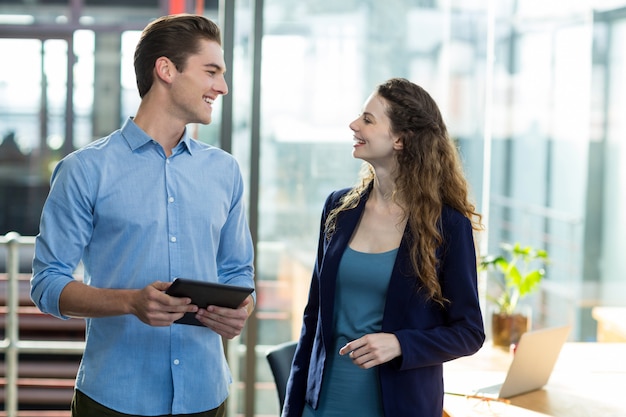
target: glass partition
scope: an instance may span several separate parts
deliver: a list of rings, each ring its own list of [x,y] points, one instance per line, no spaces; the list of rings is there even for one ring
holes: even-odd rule
[[[383,2],[347,2],[323,1],[294,5],[289,1],[265,0],[264,5],[261,80],[259,177],[248,188],[258,186],[258,213],[259,223],[257,250],[258,323],[256,415],[278,415],[277,395],[263,354],[269,346],[297,338],[300,332],[301,318],[307,297],[319,234],[321,210],[326,197],[333,190],[352,186],[357,182],[361,161],[352,157],[352,132],[347,125],[360,114],[363,103],[376,85],[392,77],[405,77],[423,86],[439,103],[453,135],[468,162],[482,159],[482,109],[485,68],[485,17],[479,6],[470,11],[445,9],[427,2],[394,2],[394,8]],[[234,145],[235,155],[246,154],[249,122],[244,110],[250,101],[250,74],[245,70],[252,67],[249,53],[250,33],[245,26],[236,28],[235,75],[233,89],[235,108]],[[482,175],[480,162],[468,166],[474,189],[479,191]],[[240,8],[237,15],[249,18],[253,10]]]

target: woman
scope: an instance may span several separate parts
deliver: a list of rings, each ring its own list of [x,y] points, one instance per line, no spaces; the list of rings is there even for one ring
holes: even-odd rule
[[[379,85],[366,102],[362,114],[349,125],[354,133],[353,156],[365,161],[360,185],[331,193],[323,210],[318,252],[301,334],[289,379],[283,417],[344,416],[441,417],[443,406],[443,362],[475,353],[483,344],[485,336],[477,292],[477,273],[473,231],[481,229],[481,218],[468,198],[468,189],[456,149],[448,134],[438,107],[426,91],[405,79],[396,78]]]

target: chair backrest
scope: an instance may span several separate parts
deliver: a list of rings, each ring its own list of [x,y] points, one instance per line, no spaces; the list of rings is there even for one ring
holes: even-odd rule
[[[280,414],[282,414],[283,407],[286,394],[286,388],[297,343],[297,341],[289,341],[275,346],[266,352],[266,357],[268,362],[276,384],[279,401]],[[444,409],[442,417],[452,417]]]
[[[280,411],[282,413],[283,406],[286,394],[286,388],[297,343],[296,341],[290,341],[275,346],[267,352],[266,357],[275,381],[278,395]]]

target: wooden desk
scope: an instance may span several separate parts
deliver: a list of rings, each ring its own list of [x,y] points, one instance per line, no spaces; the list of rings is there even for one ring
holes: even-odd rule
[[[467,417],[497,415],[501,417],[626,417],[626,343],[565,343],[548,384],[540,390],[510,398],[510,405],[498,404],[492,411],[485,405],[475,404],[481,400],[470,400],[460,396],[445,395],[444,408],[451,417]],[[486,344],[478,353],[470,357],[458,359],[444,365],[444,378],[446,389],[455,392],[468,387],[488,386],[502,381],[511,359],[510,354]]]

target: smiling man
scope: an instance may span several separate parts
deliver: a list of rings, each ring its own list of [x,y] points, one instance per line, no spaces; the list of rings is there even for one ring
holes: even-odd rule
[[[222,337],[232,338],[240,334],[254,305],[254,293],[235,309],[210,306],[201,310],[187,298],[174,298],[164,293],[176,277],[253,287],[253,247],[245,215],[243,183],[239,167],[232,155],[188,137],[187,123],[210,123],[215,99],[228,93],[219,27],[200,15],[165,16],[150,23],[144,30],[135,51],[135,70],[141,102],[135,117],[127,119],[122,128],[65,157],[52,174],[50,192],[41,217],[40,232],[37,236],[30,297],[43,312],[65,319],[75,316],[86,320],[86,346],[76,381],[71,416],[222,416],[231,378],[222,347]],[[187,312],[194,312],[204,327],[173,323]],[[81,260],[84,266],[84,280],[76,280],[72,274]]]

